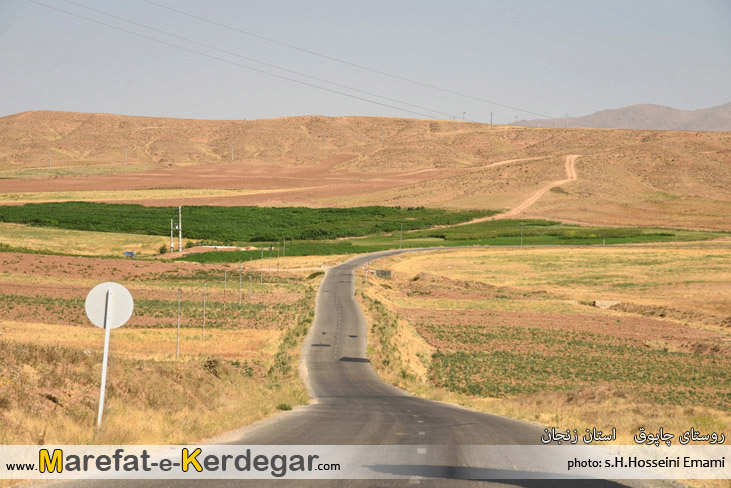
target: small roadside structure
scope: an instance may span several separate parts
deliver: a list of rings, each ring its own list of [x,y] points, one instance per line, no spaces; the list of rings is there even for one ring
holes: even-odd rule
[[[594,306],[601,309],[608,309],[612,307],[621,303],[621,301],[613,300],[595,300],[593,303]]]
[[[124,253],[124,257],[131,258],[135,258],[135,252],[133,251],[125,251]]]
[[[377,277],[383,279],[390,279],[392,278],[392,274],[391,270],[387,270],[377,269],[375,270],[374,270]]]

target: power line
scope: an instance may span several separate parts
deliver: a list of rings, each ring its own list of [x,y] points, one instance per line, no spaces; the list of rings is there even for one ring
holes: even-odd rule
[[[240,67],[246,69],[314,88],[362,101],[393,109],[427,118],[433,118],[432,115],[427,114],[384,103],[321,86],[263,70],[225,59],[159,39],[148,36],[116,26],[83,16],[34,0],[26,0],[32,3],[78,18],[123,32],[145,39],[176,48],[181,50]]]
[[[360,69],[392,78],[430,88],[436,90],[474,100],[533,115],[550,119],[557,118],[551,116],[515,107],[460,92],[404,77],[362,65],[297,46],[231,26],[161,4],[148,0],[141,0],[147,3],[171,11],[214,25],[234,31],[292,49]]]
[[[189,38],[181,36],[131,20],[70,0],[63,0],[67,3],[137,26],[175,38],[210,49],[233,56],[297,75],[314,80],[386,100],[419,109],[450,117],[452,115],[428,107],[424,107],[359,89],[346,85],[338,83],[279,66],[253,58],[207,44],[199,42]]]

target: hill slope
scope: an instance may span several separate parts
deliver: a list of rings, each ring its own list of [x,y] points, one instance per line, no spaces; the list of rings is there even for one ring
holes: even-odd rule
[[[373,204],[490,209],[505,209],[513,217],[532,216],[606,225],[642,225],[727,230],[731,228],[731,132],[657,132],[642,130],[552,129],[489,125],[414,119],[306,116],[250,121],[211,121],[55,112],[28,112],[0,118],[0,204],[14,204],[33,201],[87,200],[143,203],[147,205],[181,205],[186,204],[347,206]],[[47,169],[50,149],[53,169]],[[125,145],[129,164],[123,164]]]
[[[731,131],[731,102],[720,106],[690,111],[657,105],[648,104],[636,105],[615,109],[602,110],[589,115],[567,119],[570,127],[577,127],[619,129],[678,130],[705,131]],[[555,120],[536,119],[519,121],[516,125],[531,127],[565,127],[565,119]]]

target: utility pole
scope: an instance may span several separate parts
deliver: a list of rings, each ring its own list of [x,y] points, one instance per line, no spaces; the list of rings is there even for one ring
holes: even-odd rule
[[[179,222],[178,226],[179,234],[179,252],[182,252],[182,208],[183,207],[179,206]]]
[[[493,112],[491,112],[490,115],[490,128],[493,129]]]

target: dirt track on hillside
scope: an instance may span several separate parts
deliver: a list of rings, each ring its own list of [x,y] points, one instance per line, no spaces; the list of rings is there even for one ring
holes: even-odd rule
[[[570,155],[566,156],[565,167],[567,177],[568,178],[552,182],[542,187],[525,200],[501,216],[504,217],[514,217],[524,212],[534,204],[548,191],[554,188],[573,181],[577,181],[577,175],[575,167],[575,162],[579,155]]]

